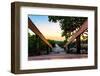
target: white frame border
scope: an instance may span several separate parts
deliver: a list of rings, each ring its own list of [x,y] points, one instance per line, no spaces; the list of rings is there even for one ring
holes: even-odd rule
[[[83,66],[90,66],[94,65],[94,50],[95,52],[94,47],[94,17],[95,13],[94,15],[95,12],[92,10],[86,10],[66,9],[58,8],[60,9],[54,8],[49,8],[33,7],[24,7],[24,6],[20,8],[20,69],[24,70],[27,69],[36,69],[51,68],[67,67]],[[28,34],[27,36],[28,26],[28,20],[27,15],[29,14],[44,15],[53,15],[68,16],[77,16],[88,17],[88,44],[89,42],[88,47],[88,58],[86,59],[72,59],[68,60],[70,59],[55,60],[51,60],[35,61],[28,61],[28,44],[27,46],[28,42],[27,40],[28,36],[27,38]],[[92,35],[91,33],[92,30]]]

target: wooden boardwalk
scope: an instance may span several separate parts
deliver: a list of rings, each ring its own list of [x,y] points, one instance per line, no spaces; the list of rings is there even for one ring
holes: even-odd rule
[[[55,59],[73,59],[86,58],[88,57],[88,54],[49,54],[51,55],[46,55],[36,56],[28,57],[28,60],[42,60]]]
[[[40,60],[53,59],[73,59],[86,58],[88,57],[88,54],[67,54],[63,53],[61,54],[52,54],[46,55],[36,56],[28,57],[28,60]],[[32,19],[28,18],[28,28],[30,29],[44,41],[44,43],[46,43],[50,48],[54,48],[52,46],[43,35],[38,29],[35,25],[31,20]],[[75,34],[74,33],[70,39],[64,46],[65,47],[69,44],[77,37],[81,34],[86,30],[88,29],[88,21],[85,21],[77,32]]]

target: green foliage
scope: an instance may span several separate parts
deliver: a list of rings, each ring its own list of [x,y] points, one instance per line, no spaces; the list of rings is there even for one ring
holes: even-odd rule
[[[55,43],[59,45],[59,46],[63,48],[64,42],[65,41],[55,41]]]
[[[60,24],[60,25],[62,32],[62,36],[65,36],[66,40],[71,36],[71,32],[72,32],[81,26],[83,23],[87,18],[85,17],[73,17],[59,16],[48,16],[48,18],[50,22],[55,22],[53,23],[59,22]]]
[[[48,40],[49,43],[54,47],[55,47],[55,41],[53,40]]]
[[[31,48],[36,46],[36,43],[35,45],[36,41],[36,36],[34,35],[31,36],[28,32],[28,41],[29,49],[31,49]],[[34,44],[34,45],[33,46],[33,44]]]
[[[50,43],[54,48],[56,43],[57,44],[61,47],[63,47],[64,43],[64,41],[60,41],[52,40],[48,40],[49,44]]]
[[[28,55],[31,56],[35,56],[47,54],[51,51],[50,50],[48,46],[36,35],[30,35],[28,32]]]

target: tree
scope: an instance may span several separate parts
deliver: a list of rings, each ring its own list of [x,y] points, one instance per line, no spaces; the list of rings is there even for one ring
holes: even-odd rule
[[[62,32],[62,36],[66,37],[65,38],[66,43],[67,42],[69,37],[72,35],[73,31],[74,31],[80,28],[80,27],[87,18],[88,17],[71,17],[67,16],[69,17],[65,16],[48,16],[48,20],[51,22],[55,22],[53,23],[59,22]],[[80,46],[79,48],[80,44],[80,35],[79,38],[78,36],[76,40],[77,44],[78,52],[76,53],[80,53],[79,49],[80,51]]]
[[[32,34],[28,33],[28,56],[36,56],[40,55],[49,54],[51,49],[50,48],[47,44],[42,41],[41,38],[38,38],[40,37],[35,34],[31,35]]]

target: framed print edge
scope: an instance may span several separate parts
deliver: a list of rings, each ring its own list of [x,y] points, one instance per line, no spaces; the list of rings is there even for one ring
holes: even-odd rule
[[[20,54],[19,56],[20,50],[20,24],[19,26],[20,21],[18,20],[20,20],[19,16],[20,18],[19,8],[16,3],[11,3],[11,72],[14,73],[18,73],[19,70],[20,72],[20,60],[19,62],[20,58]]]
[[[99,8],[95,7],[95,25],[94,23],[95,29],[94,27],[95,31],[95,37],[94,35],[95,43],[94,47],[96,48],[94,48],[95,52],[94,55],[95,53],[94,57],[95,56],[94,60],[95,58],[95,67],[97,70],[98,66],[98,23],[97,25],[98,21],[98,18],[97,20],[98,16],[98,9]]]
[[[48,72],[53,72],[62,71],[66,71],[81,70],[96,69],[97,69],[97,64],[98,66],[97,61],[97,32],[98,34],[97,27],[97,7],[88,6],[84,6],[68,5],[52,4],[35,3],[22,2],[15,2],[11,3],[11,72],[17,74],[29,73],[33,73]],[[95,41],[94,45],[95,43],[94,48],[95,52],[94,55],[95,59],[94,57],[95,61],[94,59],[94,65],[92,66],[84,66],[72,67],[68,67],[54,68],[38,69],[24,70],[20,70],[20,8],[21,6],[36,7],[42,7],[57,8],[62,8],[66,9],[66,6],[69,10],[70,8],[73,9],[77,9],[84,10],[82,9],[87,10],[94,10],[95,12],[95,16],[94,14],[95,19],[94,23],[95,21],[94,27],[95,25],[94,29],[95,33],[94,35],[95,35],[94,37]]]

